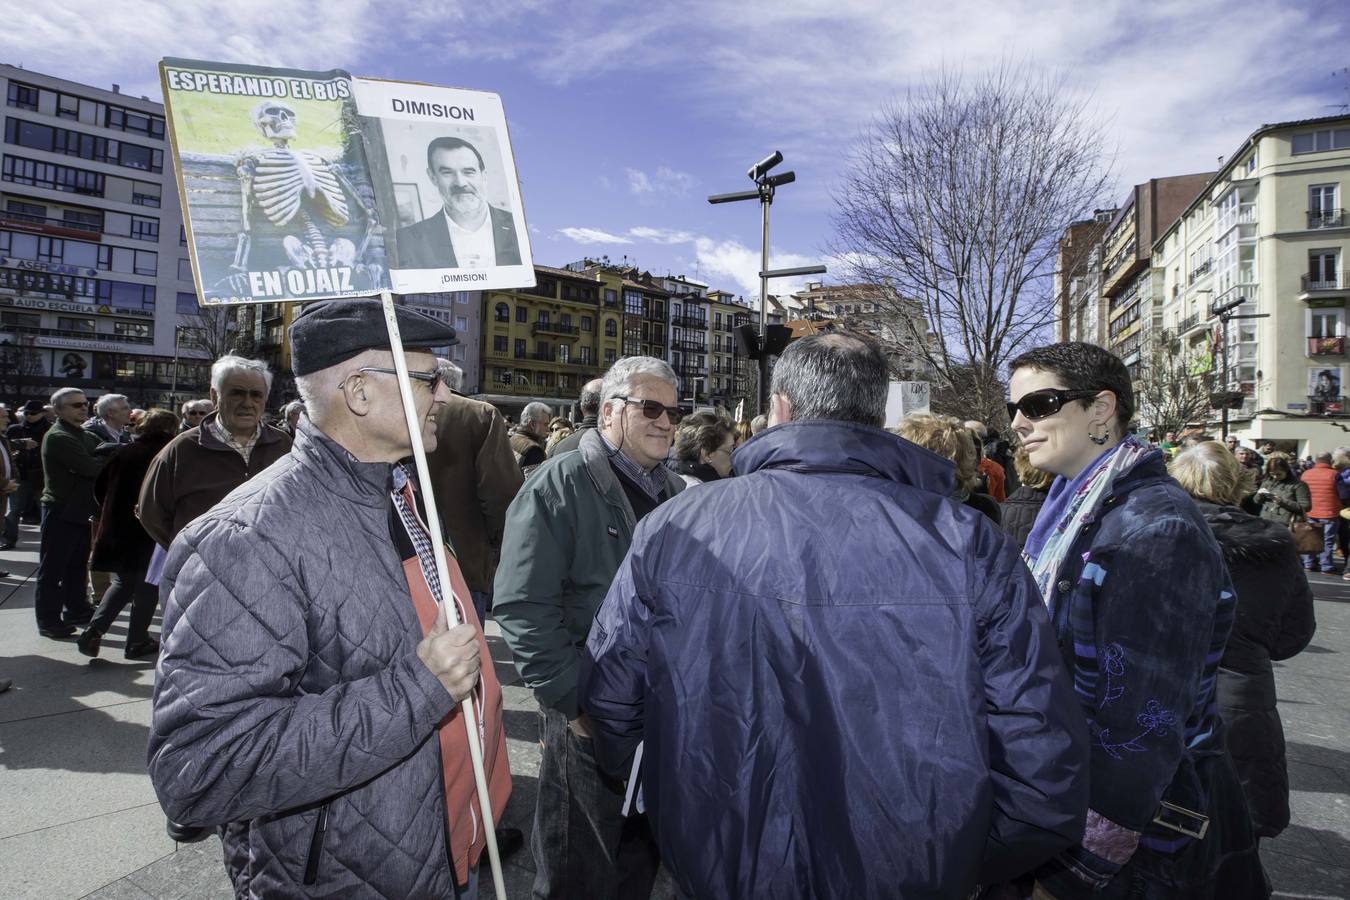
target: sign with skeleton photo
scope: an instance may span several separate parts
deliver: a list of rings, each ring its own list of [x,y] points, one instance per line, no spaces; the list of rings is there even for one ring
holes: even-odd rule
[[[496,94],[356,78],[341,70],[318,72],[166,58],[160,65],[168,122],[199,303],[203,305],[302,301],[347,296],[369,296],[391,287],[400,293],[531,286],[534,280],[520,194],[500,100]]]

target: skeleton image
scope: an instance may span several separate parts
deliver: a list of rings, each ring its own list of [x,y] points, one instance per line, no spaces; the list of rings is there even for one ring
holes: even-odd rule
[[[297,113],[288,103],[270,99],[255,106],[251,120],[261,135],[272,143],[272,149],[240,156],[235,163],[241,187],[243,220],[232,267],[238,274],[230,279],[240,279],[248,272],[252,240],[251,215],[258,210],[273,226],[288,228],[300,234],[289,234],[281,240],[287,257],[294,267],[304,269],[349,266],[363,272],[368,267],[358,264],[378,226],[374,210],[366,204],[337,166],[317,154],[287,146],[296,138]],[[347,195],[359,205],[367,223],[360,247],[347,238],[328,239],[320,225],[345,226],[351,218]]]

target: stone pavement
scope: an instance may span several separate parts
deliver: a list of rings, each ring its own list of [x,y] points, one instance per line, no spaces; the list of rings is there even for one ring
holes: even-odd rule
[[[32,610],[37,530],[25,527],[20,548],[0,554],[0,567],[13,573],[0,581],[0,678],[14,678],[16,687],[0,696],[0,894],[7,898],[194,898],[231,898],[216,837],[194,845],[175,845],[164,832],[164,820],[144,770],[153,665],[121,658],[124,625],[117,626],[105,640],[101,657],[93,662],[78,654],[73,641],[50,641],[36,636]],[[1350,900],[1350,666],[1350,582],[1313,575],[1319,630],[1309,650],[1276,668],[1288,748],[1293,824],[1281,837],[1266,844],[1262,854],[1280,899]],[[509,662],[508,652],[490,624],[488,637],[506,695],[506,732],[515,788],[503,822],[529,832],[538,762],[537,709]],[[527,847],[504,863],[509,897],[528,898],[533,867]],[[495,896],[485,867],[480,898]]]

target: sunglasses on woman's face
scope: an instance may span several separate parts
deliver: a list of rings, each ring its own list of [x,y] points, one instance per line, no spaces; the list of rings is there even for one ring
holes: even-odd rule
[[[654,420],[659,419],[663,412],[668,416],[671,425],[677,425],[682,418],[682,410],[678,407],[668,407],[658,401],[627,397],[615,397],[625,403],[639,405],[645,418]]]
[[[1015,419],[1019,411],[1028,420],[1039,420],[1053,415],[1059,412],[1067,401],[1096,397],[1101,391],[1043,389],[1027,393],[1016,402],[1007,402],[1007,409],[1010,421]]]

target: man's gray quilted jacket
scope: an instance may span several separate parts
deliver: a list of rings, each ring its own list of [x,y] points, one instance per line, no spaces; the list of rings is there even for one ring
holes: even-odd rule
[[[226,862],[239,897],[453,897],[455,877],[447,852],[446,812],[436,724],[452,710],[452,699],[414,652],[422,634],[388,524],[390,465],[360,463],[303,418],[291,454],[240,487],[182,532],[171,546],[161,587],[165,632],[154,692],[148,769],[168,818],[184,824],[225,827]],[[312,855],[314,884],[304,883]],[[316,828],[326,805],[326,831]]]

